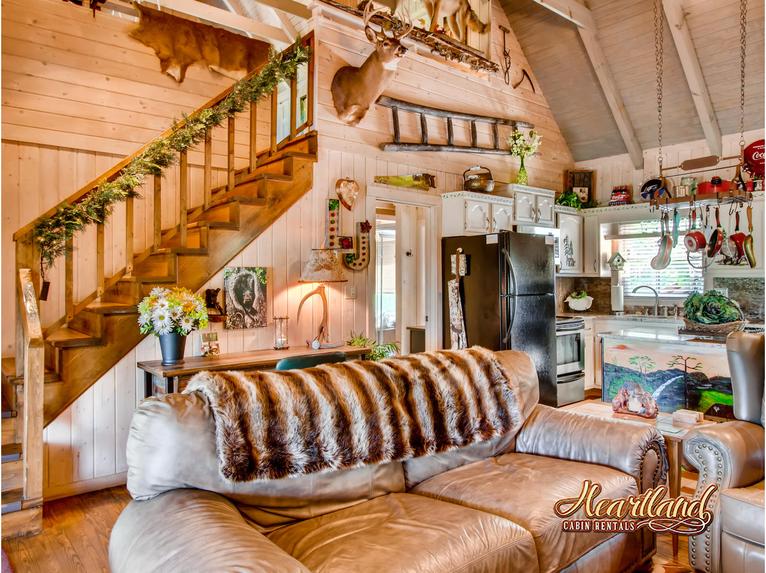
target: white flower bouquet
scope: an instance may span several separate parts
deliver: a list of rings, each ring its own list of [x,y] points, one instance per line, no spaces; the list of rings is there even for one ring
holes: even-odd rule
[[[203,299],[185,287],[175,287],[171,289],[156,287],[138,305],[139,315],[138,322],[141,334],[153,334],[159,336],[173,333],[185,336],[194,330],[205,328],[208,323],[208,315]]]
[[[513,156],[524,158],[535,153],[539,148],[542,141],[542,136],[533,129],[526,135],[521,130],[514,130],[508,138],[509,153]]]

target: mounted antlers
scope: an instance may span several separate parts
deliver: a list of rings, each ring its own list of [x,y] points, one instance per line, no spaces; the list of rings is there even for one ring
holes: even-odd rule
[[[372,17],[383,12],[383,10],[373,10],[372,1],[368,0],[363,15],[366,38],[375,45],[375,49],[360,67],[344,66],[336,72],[331,85],[333,100],[339,119],[351,126],[356,126],[366,114],[370,106],[382,93],[395,74],[400,58],[408,51],[400,42],[413,30],[414,25],[408,17],[403,21],[391,16],[394,21],[390,37],[384,30],[376,31],[371,24]]]

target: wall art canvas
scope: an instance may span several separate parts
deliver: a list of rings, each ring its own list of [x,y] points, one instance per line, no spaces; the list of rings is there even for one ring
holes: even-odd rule
[[[618,337],[605,336],[603,340],[603,377],[602,400],[608,402],[649,394],[661,412],[673,412],[682,408],[702,412],[708,417],[733,418],[733,405],[731,380],[726,353],[725,345],[719,344],[686,342],[682,343],[660,340],[645,341]]]
[[[228,329],[247,329],[267,326],[267,269],[263,267],[225,267],[224,272],[224,293],[226,318],[223,326]]]

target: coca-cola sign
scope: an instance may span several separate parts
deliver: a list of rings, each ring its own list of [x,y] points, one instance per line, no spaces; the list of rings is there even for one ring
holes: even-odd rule
[[[744,149],[744,164],[745,170],[749,172],[754,177],[762,178],[764,175],[764,139],[753,142]]]

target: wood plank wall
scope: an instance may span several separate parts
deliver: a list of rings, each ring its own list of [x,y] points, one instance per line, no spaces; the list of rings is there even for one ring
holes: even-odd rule
[[[157,72],[151,52],[126,37],[127,23],[99,14],[93,22],[88,12],[52,0],[4,1],[4,103],[19,110],[4,118],[4,181],[13,193],[3,192],[3,245],[6,249],[11,232],[137,147],[183,111],[190,111],[228,83],[199,68],[190,68],[189,79],[180,88]],[[437,193],[459,189],[463,170],[477,163],[490,167],[498,180],[510,181],[518,165],[508,157],[455,154],[383,154],[377,144],[391,139],[390,111],[375,108],[356,129],[337,122],[328,86],[336,69],[346,62],[359,65],[371,50],[361,31],[325,21],[317,32],[319,67],[317,123],[320,150],[313,189],[231,263],[231,265],[268,267],[268,328],[227,332],[217,322],[222,353],[270,347],[273,343],[272,315],[290,316],[290,345],[296,347],[312,336],[321,316],[320,302],[313,297],[299,323],[296,315],[298,303],[311,286],[296,283],[309,250],[322,245],[324,230],[324,207],[339,177],[354,177],[364,189],[351,213],[342,211],[343,234],[354,234],[356,223],[365,220],[365,188],[376,175],[408,174],[426,170],[437,176]],[[45,430],[45,494],[48,499],[100,488],[125,481],[125,445],[131,414],[142,395],[143,378],[135,362],[160,358],[157,341],[150,337],[136,347]],[[528,120],[537,125],[545,137],[541,153],[528,162],[532,185],[560,189],[562,169],[572,166],[571,156],[542,95],[533,93],[526,87],[513,90],[498,77],[459,71],[441,62],[409,52],[400,65],[398,77],[386,94],[442,107]],[[329,287],[331,340],[342,340],[352,331],[365,331],[368,323],[367,272],[348,273],[348,284]],[[149,241],[146,213],[151,213],[151,193],[144,193],[144,199],[136,202],[137,241]],[[42,312],[48,323],[60,316],[64,302],[58,294]],[[509,34],[509,47],[514,64],[525,66],[535,79],[515,39]],[[418,133],[416,119],[402,116],[402,138],[414,138]],[[93,288],[83,262],[77,283],[83,294]],[[3,332],[14,332],[8,317],[11,305],[3,294]],[[200,337],[198,332],[188,340],[188,354],[199,353]],[[446,136],[444,126],[428,123],[432,139]],[[205,287],[223,287],[223,277],[219,272]],[[495,25],[508,23],[503,12],[495,7]],[[494,34],[496,59],[501,53],[501,36]],[[346,298],[347,286],[356,286],[357,299]],[[8,32],[16,22],[25,25],[24,32]],[[3,339],[4,354],[11,353],[12,343]],[[456,139],[469,137],[467,129],[456,131]],[[117,247],[122,231],[112,230]],[[3,283],[3,293],[12,293],[11,285]],[[141,74],[131,71],[134,58]],[[53,283],[62,282],[54,269]],[[31,195],[29,204],[20,199]]]

